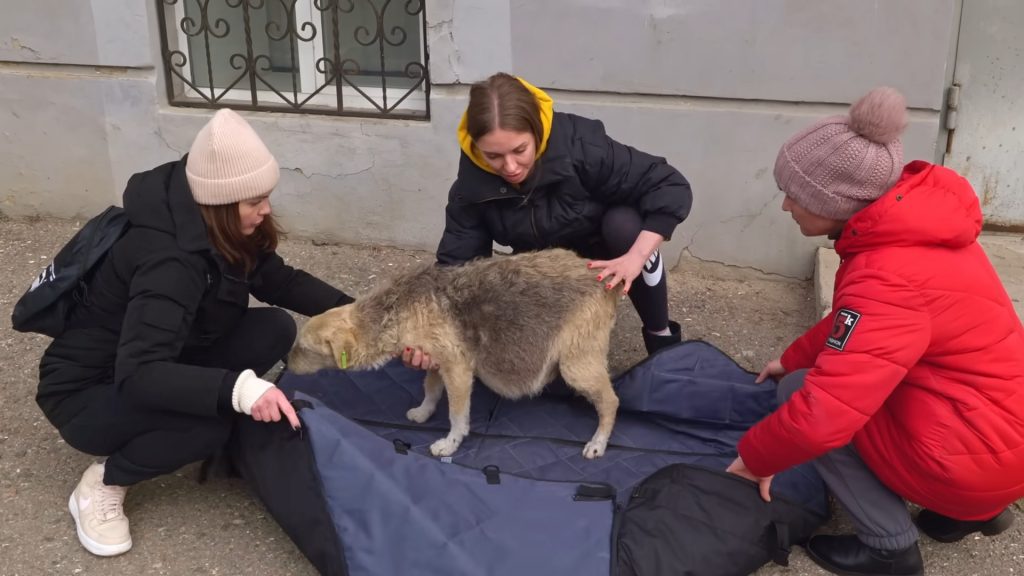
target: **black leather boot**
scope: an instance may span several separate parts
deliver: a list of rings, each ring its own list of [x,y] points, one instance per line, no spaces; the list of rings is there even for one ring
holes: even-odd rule
[[[951,543],[956,542],[973,533],[979,532],[986,536],[991,536],[1001,533],[1010,528],[1014,521],[1013,513],[1008,509],[1003,510],[1000,514],[987,521],[966,521],[958,520],[924,509],[919,514],[916,520],[916,524],[920,530],[934,540],[944,543]]]
[[[659,350],[677,343],[681,342],[681,327],[677,322],[669,321],[668,326],[670,331],[670,335],[657,335],[649,332],[642,328],[643,339],[648,355],[652,355]]]
[[[836,536],[821,535],[810,538],[806,546],[808,556],[821,567],[832,573],[847,576],[924,576],[923,561],[917,542],[905,549],[896,551],[874,549],[861,542],[857,536],[851,535]]]

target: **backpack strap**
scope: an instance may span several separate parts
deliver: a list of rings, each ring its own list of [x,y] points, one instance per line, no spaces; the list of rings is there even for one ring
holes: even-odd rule
[[[789,557],[792,545],[789,527],[786,523],[774,521],[771,525],[768,546],[771,556],[772,561],[781,566],[789,566]]]

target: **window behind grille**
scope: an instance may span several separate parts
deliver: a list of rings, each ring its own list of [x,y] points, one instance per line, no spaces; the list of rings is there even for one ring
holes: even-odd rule
[[[163,64],[167,78],[169,101],[174,105],[249,109],[425,119],[429,116],[429,84],[424,26],[425,0],[157,0],[160,14]]]

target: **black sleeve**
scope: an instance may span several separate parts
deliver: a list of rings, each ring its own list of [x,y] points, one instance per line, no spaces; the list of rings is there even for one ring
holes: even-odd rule
[[[689,183],[683,175],[663,158],[654,156],[617,142],[606,134],[603,124],[598,121],[575,117],[578,152],[582,161],[577,163],[577,171],[583,184],[591,194],[608,204],[630,205],[637,208],[643,219],[643,229],[655,232],[669,240],[676,226],[688,216],[692,203],[692,193]]]
[[[135,269],[129,287],[129,300],[122,326],[115,365],[115,383],[131,402],[150,408],[208,416],[217,414],[219,393],[226,371],[221,369],[178,364],[177,360],[186,339],[206,287],[205,264],[187,260],[188,256],[180,253],[149,254]]]
[[[493,237],[486,227],[480,214],[480,207],[476,205],[460,203],[456,191],[457,182],[452,187],[446,209],[446,218],[445,229],[438,247],[436,256],[438,264],[447,265],[458,265],[480,257],[488,257],[492,255]]]
[[[354,302],[353,298],[323,281],[303,271],[285,264],[282,258],[276,252],[269,254],[254,272],[251,287],[251,294],[261,301],[275,306],[279,306],[306,316],[314,316],[332,308]]]
[[[217,403],[219,414],[231,414],[235,412],[232,401],[233,392],[235,383],[240,375],[240,372],[229,371],[225,373],[220,385]]]

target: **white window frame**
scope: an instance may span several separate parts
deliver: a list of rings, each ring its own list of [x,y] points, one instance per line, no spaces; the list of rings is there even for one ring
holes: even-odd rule
[[[296,28],[301,31],[304,24],[311,23],[317,29],[317,37],[310,42],[297,41],[296,60],[300,71],[297,102],[302,102],[324,84],[325,75],[316,70],[316,62],[325,56],[324,37],[319,11],[314,8],[312,0],[295,0]],[[426,84],[430,79],[426,79],[396,107],[384,113],[351,86],[342,82],[342,99],[346,111],[381,114],[422,114],[426,112]],[[191,83],[195,83],[191,73],[193,60],[189,45],[189,36],[184,33],[179,24],[185,16],[185,0],[174,4],[174,24],[179,50],[187,55],[189,65],[180,68],[181,75]],[[337,109],[336,85],[332,82],[298,108],[315,107]],[[274,91],[257,87],[256,94],[260,106],[267,102],[267,109],[283,107],[294,108],[289,102],[282,100]],[[252,99],[251,89],[231,88],[217,102],[236,103],[250,103]],[[206,100],[205,96],[183,81],[182,94],[185,98]],[[409,91],[403,88],[386,88],[387,102],[393,102]],[[421,36],[419,44],[420,61],[426,69],[425,44]],[[377,86],[359,87],[372,96],[372,91],[381,92]],[[214,86],[209,89],[214,94],[218,94],[218,88]],[[423,32],[421,28],[418,32],[422,37]],[[280,92],[287,94],[286,89]]]

